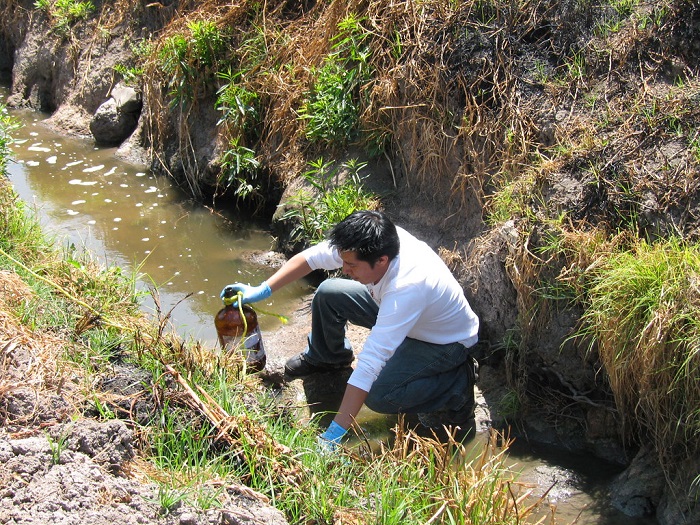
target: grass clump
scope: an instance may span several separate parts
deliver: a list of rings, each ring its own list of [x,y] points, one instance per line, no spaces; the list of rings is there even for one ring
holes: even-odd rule
[[[585,313],[583,317],[584,327],[579,334],[590,338],[591,347],[596,349],[608,373],[615,398],[629,434],[642,441],[652,441],[664,466],[697,453],[700,445],[700,385],[697,380],[700,375],[700,262],[700,246],[673,238],[654,243],[635,241],[629,250],[613,252],[600,258],[590,271]]]

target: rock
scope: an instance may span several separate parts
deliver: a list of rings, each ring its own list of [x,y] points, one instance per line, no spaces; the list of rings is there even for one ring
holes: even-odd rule
[[[137,126],[142,106],[141,96],[136,90],[118,84],[112,91],[111,96],[108,100],[99,106],[90,123],[90,130],[97,144],[103,146],[115,146],[120,144],[132,134]]]
[[[654,452],[647,448],[642,448],[633,460],[631,464],[623,473],[618,476],[611,486],[611,501],[613,506],[625,514],[634,517],[642,517],[653,516],[664,492],[665,479]]]

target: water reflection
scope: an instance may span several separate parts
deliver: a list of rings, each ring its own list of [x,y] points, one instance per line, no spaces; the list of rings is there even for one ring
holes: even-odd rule
[[[59,238],[80,248],[85,247],[109,264],[136,269],[145,274],[140,282],[142,287],[157,285],[162,312],[166,313],[175,306],[171,319],[181,335],[197,338],[208,344],[216,344],[213,316],[222,304],[218,296],[223,285],[237,281],[257,283],[271,274],[273,269],[247,262],[245,255],[250,251],[271,250],[273,238],[262,225],[247,219],[214,211],[191,200],[166,178],[154,176],[143,167],[121,162],[114,155],[114,149],[93,147],[90,141],[60,136],[46,129],[35,112],[13,110],[12,115],[23,121],[24,127],[14,133],[13,158],[8,167],[9,177],[21,199],[34,206],[44,227]],[[261,308],[285,314],[308,288],[303,282],[282,289]],[[279,321],[272,316],[260,316],[262,330],[274,329]],[[150,312],[155,310],[154,300],[147,298],[143,307]]]

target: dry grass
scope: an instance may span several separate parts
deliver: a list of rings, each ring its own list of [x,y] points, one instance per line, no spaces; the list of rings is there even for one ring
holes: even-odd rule
[[[34,412],[29,413],[9,414],[5,403],[0,404],[0,418],[5,426],[23,425],[37,417],[41,404],[53,395],[60,394],[67,403],[68,410],[52,415],[58,421],[71,416],[84,399],[86,382],[80,380],[85,372],[79,367],[66,362],[63,357],[70,343],[54,333],[30,331],[12,312],[18,304],[32,299],[33,293],[27,284],[15,273],[2,270],[0,274],[0,359],[0,399],[6,400],[15,393],[30,393],[35,402]]]

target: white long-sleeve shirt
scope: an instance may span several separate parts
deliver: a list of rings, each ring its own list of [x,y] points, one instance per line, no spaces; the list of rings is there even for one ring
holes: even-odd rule
[[[368,392],[385,364],[406,337],[432,343],[443,344],[458,342],[467,347],[474,345],[478,338],[479,320],[468,303],[461,287],[440,257],[425,243],[397,226],[400,242],[399,255],[391,261],[385,274],[378,283],[366,286],[379,307],[377,322],[371,330],[357,359],[357,365],[347,383]],[[331,247],[327,240],[303,251],[303,255],[312,269],[334,270],[342,267],[343,262],[337,249]]]

